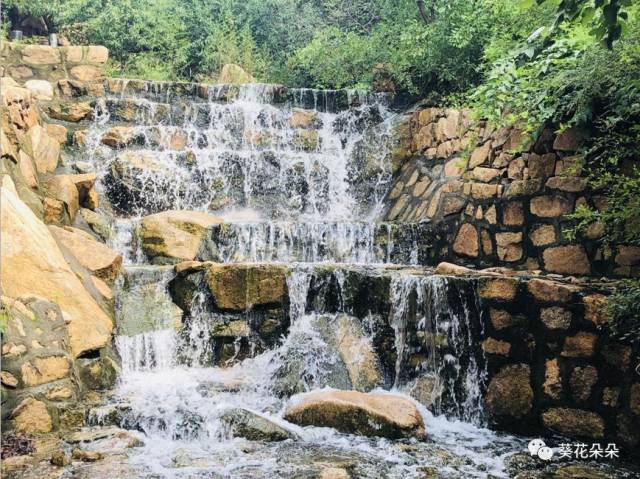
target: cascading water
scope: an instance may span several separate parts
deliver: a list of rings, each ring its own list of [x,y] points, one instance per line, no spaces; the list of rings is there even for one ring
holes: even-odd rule
[[[327,464],[344,463],[354,477],[377,478],[423,477],[424,469],[436,468],[446,477],[505,477],[503,453],[523,446],[515,439],[482,429],[481,398],[484,385],[484,364],[478,341],[481,325],[474,294],[470,286],[387,264],[419,264],[418,240],[423,233],[419,226],[375,222],[392,173],[389,158],[392,116],[381,96],[352,92],[326,92],[261,85],[207,87],[131,80],[118,83],[118,91],[97,104],[94,124],[86,134],[84,152],[97,168],[101,188],[119,215],[110,244],[124,255],[127,272],[118,289],[116,345],[122,360],[122,376],[113,397],[119,425],[144,432],[145,446],[128,458],[142,477],[224,477],[235,478],[316,477]],[[136,232],[141,215],[169,209],[198,210],[218,214],[227,221],[212,230],[213,248],[206,259],[225,263],[248,262],[290,262],[286,283],[288,307],[279,312],[287,328],[275,343],[259,342],[250,327],[258,313],[272,315],[273,311],[214,311],[205,280],[199,284],[182,313],[171,300],[172,268],[145,266]],[[423,443],[351,436],[323,428],[299,428],[281,419],[288,395],[325,387],[391,389],[397,394],[411,393],[417,378],[432,378],[432,413],[422,407],[430,440]],[[228,417],[240,416],[272,422],[287,439],[278,442],[238,438]],[[392,357],[389,373],[357,374],[367,362],[382,367]],[[353,341],[344,344],[342,335],[353,335]],[[94,414],[97,423],[106,416]],[[416,344],[409,337],[423,338]]]
[[[106,97],[96,104],[93,125],[82,139],[83,155],[91,158],[100,178],[99,186],[120,214],[112,244],[128,246],[126,260],[136,263],[143,259],[136,247],[135,226],[126,222],[146,214],[171,209],[208,211],[226,219],[213,238],[217,246],[208,259],[227,262],[244,261],[282,261],[415,264],[418,260],[415,244],[421,232],[399,226],[375,223],[392,174],[390,154],[395,116],[387,107],[384,95],[337,91],[287,90],[271,85],[244,85],[235,90],[230,87],[183,87],[181,93],[171,84],[145,83],[130,91],[131,83],[123,80],[118,89],[120,93]]]

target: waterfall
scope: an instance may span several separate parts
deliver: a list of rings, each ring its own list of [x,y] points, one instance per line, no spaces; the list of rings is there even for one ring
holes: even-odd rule
[[[413,372],[434,378],[433,388],[436,395],[433,407],[434,412],[478,424],[485,423],[482,400],[487,381],[486,362],[481,348],[482,332],[481,308],[478,302],[474,284],[471,280],[455,279],[432,275],[426,276],[398,275],[392,279],[391,294],[392,313],[391,321],[395,334],[395,345],[397,357],[395,365],[395,387],[399,388],[407,382],[406,362],[409,348],[407,333],[410,327],[415,328],[416,336],[420,335],[425,339],[414,348],[425,352],[427,359]]]
[[[144,432],[146,446],[128,459],[139,468],[141,477],[316,477],[315,463],[353,462],[354,477],[421,477],[423,467],[441,468],[451,477],[505,477],[502,448],[515,444],[483,429],[482,398],[486,385],[486,365],[481,349],[482,317],[472,281],[433,276],[416,265],[425,264],[428,231],[424,225],[376,222],[392,175],[391,155],[393,116],[383,95],[352,91],[324,91],[268,85],[207,85],[125,80],[112,82],[112,93],[95,104],[95,122],[87,132],[77,158],[89,158],[98,174],[99,187],[117,215],[109,244],[124,255],[125,273],[116,286],[117,347],[123,371],[112,397],[117,425]],[[206,211],[225,220],[211,229],[200,259],[246,269],[252,263],[286,263],[286,297],[281,303],[249,305],[245,310],[219,308],[204,271],[193,272],[185,291],[176,292],[174,267],[148,266],[137,235],[143,216],[168,209]],[[344,435],[325,428],[298,428],[281,419],[290,395],[323,388],[370,390],[375,387],[413,396],[417,380],[426,383],[434,400],[421,409],[433,441],[400,448],[391,440]],[[234,435],[224,417],[239,409],[291,431],[292,438],[282,442],[250,441]],[[272,328],[268,336],[261,336],[260,329],[269,320]],[[93,414],[103,424],[111,415]],[[374,368],[373,374],[358,374],[365,367]],[[456,458],[443,465],[441,457]]]

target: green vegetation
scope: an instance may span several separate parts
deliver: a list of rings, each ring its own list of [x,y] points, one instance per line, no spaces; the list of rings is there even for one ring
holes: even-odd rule
[[[612,337],[635,344],[640,343],[640,281],[636,280],[628,280],[609,299],[608,312],[611,318],[611,320],[607,327],[609,333]]]

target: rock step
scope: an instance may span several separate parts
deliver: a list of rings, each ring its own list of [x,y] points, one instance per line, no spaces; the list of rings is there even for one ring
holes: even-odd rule
[[[127,79],[109,79],[104,83],[107,94],[116,95],[122,98],[131,96],[153,100],[160,100],[168,103],[181,98],[186,98],[199,102],[227,102],[237,100],[253,101],[266,104],[285,104],[295,107],[313,109],[320,111],[336,112],[365,104],[370,104],[387,101],[387,95],[349,90],[319,90],[295,88],[288,88],[281,85],[263,84],[228,85],[215,85],[200,83],[151,81]]]
[[[169,264],[194,260],[227,263],[252,262],[279,262],[377,264],[429,264],[432,254],[429,241],[435,236],[429,224],[423,223],[309,222],[280,221],[270,222],[226,222],[223,218],[199,212],[179,211],[168,211],[144,217],[136,234],[138,242],[144,255],[154,264]]]

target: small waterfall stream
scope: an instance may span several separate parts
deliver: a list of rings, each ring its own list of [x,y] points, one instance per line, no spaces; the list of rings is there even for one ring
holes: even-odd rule
[[[481,399],[487,378],[480,343],[482,320],[472,284],[431,276],[406,266],[420,263],[415,240],[423,233],[419,226],[375,222],[391,178],[390,147],[393,114],[385,105],[384,97],[354,92],[325,92],[260,85],[200,88],[149,82],[121,82],[120,91],[99,104],[82,152],[96,166],[102,191],[118,213],[111,245],[125,256],[126,273],[117,288],[118,347],[123,374],[106,410],[95,410],[91,418],[99,425],[109,421],[143,432],[145,446],[128,458],[144,477],[280,478],[317,477],[318,470],[335,463],[346,464],[353,478],[417,478],[433,467],[446,477],[504,477],[504,455],[524,448],[522,440],[485,430]],[[287,263],[287,303],[280,315],[286,330],[273,345],[257,341],[249,327],[256,311],[232,312],[214,310],[204,288],[193,293],[187,311],[181,311],[172,301],[169,285],[175,275],[171,267],[147,266],[135,233],[142,215],[169,209],[208,211],[226,219],[213,233],[214,249],[208,259],[223,263],[255,262]],[[354,344],[376,357],[375,391],[414,395],[419,388],[432,398],[428,409],[420,405],[430,439],[422,443],[345,435],[326,428],[300,428],[281,419],[290,393],[333,387],[350,389],[358,384],[353,365],[365,362],[365,352],[338,350],[334,334],[343,326],[359,335]],[[234,435],[226,418],[230,411],[241,410],[265,418],[287,431],[291,438],[283,441],[251,441]],[[387,288],[370,301],[361,299],[377,280]]]

